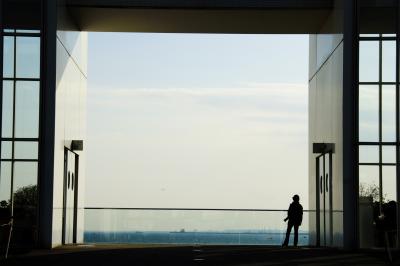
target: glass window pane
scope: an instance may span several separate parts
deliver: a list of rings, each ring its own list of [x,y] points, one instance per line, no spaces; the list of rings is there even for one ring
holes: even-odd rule
[[[384,145],[386,146],[382,146],[382,162],[385,163],[396,163],[396,147],[394,146],[388,146]]]
[[[16,37],[16,78],[40,78],[40,37]]]
[[[15,162],[14,165],[13,193],[14,211],[15,225],[19,224],[25,227],[36,225],[37,209],[36,210],[38,194],[37,196],[37,162]],[[23,241],[29,241],[29,236],[24,236],[27,238]]]
[[[366,146],[362,145],[360,146],[359,147],[359,162],[362,163],[379,163],[379,146]]]
[[[396,37],[396,34],[382,34],[382,37]]]
[[[383,85],[382,88],[382,140],[386,142],[396,142],[396,89],[395,85]]]
[[[3,96],[2,102],[3,100],[2,107],[2,137],[9,138],[11,138],[13,133],[13,81],[3,81],[3,93],[2,98]]]
[[[394,41],[383,41],[382,44],[382,81],[385,82],[395,82],[396,80],[396,42]]]
[[[383,191],[382,189],[383,195],[383,201],[386,202],[392,201],[396,201],[396,166],[383,166],[382,169],[382,181]]]
[[[359,88],[359,141],[379,141],[379,87],[375,85],[360,85]]]
[[[395,246],[397,242],[397,217],[396,188],[397,184],[396,183],[396,166],[382,166],[382,188],[383,200],[382,211],[385,217],[386,230],[390,231],[386,234],[389,239],[389,243],[391,247]]]
[[[1,162],[0,179],[0,205],[5,206],[9,202],[11,194],[11,162]]]
[[[10,141],[2,141],[1,144],[1,159],[11,159],[12,157],[12,142]]]
[[[360,34],[360,37],[379,37],[379,34]]]
[[[17,159],[37,159],[38,157],[38,143],[36,142],[32,142],[23,141],[19,142],[15,142],[14,153],[14,158]]]
[[[38,138],[39,118],[39,82],[33,81],[17,81],[16,85],[16,89],[15,126],[15,137],[22,138]]]
[[[37,162],[15,162],[14,165],[14,186],[13,188],[15,193],[24,189],[28,189],[33,186],[35,186],[36,188],[37,182]]]
[[[9,33],[13,33],[16,31],[13,29],[4,29],[4,32]]]
[[[16,33],[33,33],[37,34],[35,33],[40,33],[40,30],[30,30],[22,29],[18,29],[17,28]]]
[[[4,36],[4,45],[3,49],[4,53],[3,56],[3,76],[6,78],[13,78],[14,76],[14,42],[15,38],[10,36]]]
[[[379,167],[377,166],[368,166],[360,165],[359,168],[359,196],[361,197],[368,198],[372,198],[374,202],[379,202]]]
[[[360,41],[359,64],[359,82],[379,82],[379,41]]]

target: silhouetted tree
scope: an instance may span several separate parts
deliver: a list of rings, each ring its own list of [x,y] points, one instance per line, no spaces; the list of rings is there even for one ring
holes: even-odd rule
[[[1,201],[0,202],[0,208],[7,208],[9,205],[7,201],[5,200]]]
[[[374,202],[378,202],[380,201],[379,196],[380,198],[380,193],[379,186],[375,184],[371,184],[361,183],[359,185],[359,196],[362,197],[372,197]],[[383,196],[382,201],[385,202],[386,200],[386,194],[383,194]]]
[[[14,208],[18,208],[35,207],[37,206],[37,186],[35,185],[31,185],[23,187],[22,187],[17,190],[14,194]]]

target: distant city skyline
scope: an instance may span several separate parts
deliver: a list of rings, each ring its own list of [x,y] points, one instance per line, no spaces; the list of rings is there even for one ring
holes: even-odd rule
[[[308,81],[308,35],[239,35],[90,33],[89,52],[87,153],[86,206],[115,207],[224,208],[247,208],[286,209],[294,193],[300,194],[304,209],[308,208],[308,131],[307,103]]]

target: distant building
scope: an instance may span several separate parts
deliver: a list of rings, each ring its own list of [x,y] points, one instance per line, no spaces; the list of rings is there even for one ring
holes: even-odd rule
[[[87,72],[87,31],[226,33],[253,33],[310,34],[309,61],[309,175],[310,218],[311,243],[323,246],[336,246],[350,248],[382,246],[382,232],[387,232],[390,238],[398,238],[399,223],[390,229],[379,227],[378,214],[389,213],[390,207],[384,200],[398,202],[400,192],[398,180],[399,174],[399,17],[397,1],[315,0],[225,0],[205,1],[179,0],[149,1],[131,0],[2,0],[0,5],[1,61],[1,145],[0,199],[3,208],[14,207],[15,227],[13,239],[15,245],[31,245],[41,247],[52,247],[62,244],[82,242],[83,236],[85,145],[85,107]],[[374,199],[369,189],[375,186],[378,191]],[[281,170],[295,178],[289,167]],[[363,189],[359,201],[359,187]]]

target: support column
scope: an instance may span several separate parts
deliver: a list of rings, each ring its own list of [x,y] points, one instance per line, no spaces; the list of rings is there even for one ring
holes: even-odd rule
[[[42,85],[41,106],[40,142],[39,155],[40,160],[39,165],[39,245],[43,248],[52,248],[52,240],[53,200],[53,192],[54,160],[54,143],[55,121],[55,107],[56,85],[56,41],[57,19],[57,1],[53,0],[42,0],[42,9],[43,15],[42,26],[43,34],[41,58],[41,64],[42,76],[41,81]]]
[[[400,18],[399,14],[400,10],[400,6],[399,1],[396,1],[397,6],[396,7],[396,19],[395,23],[396,39],[396,191],[397,213],[397,248],[400,249],[400,242],[399,244],[400,236],[400,208],[399,204],[400,196],[400,144],[399,146],[400,140],[400,105],[399,101],[400,93],[400,86],[399,88],[400,79],[400,34],[399,36],[400,30]]]
[[[356,0],[347,0],[343,1],[344,15],[344,43],[343,66],[343,143],[343,207],[344,245],[345,249],[355,249],[359,247],[358,224],[358,170],[357,166],[358,156],[357,142],[358,128],[358,119],[357,102],[358,96],[357,92],[358,68],[358,51],[357,26],[358,24]]]

